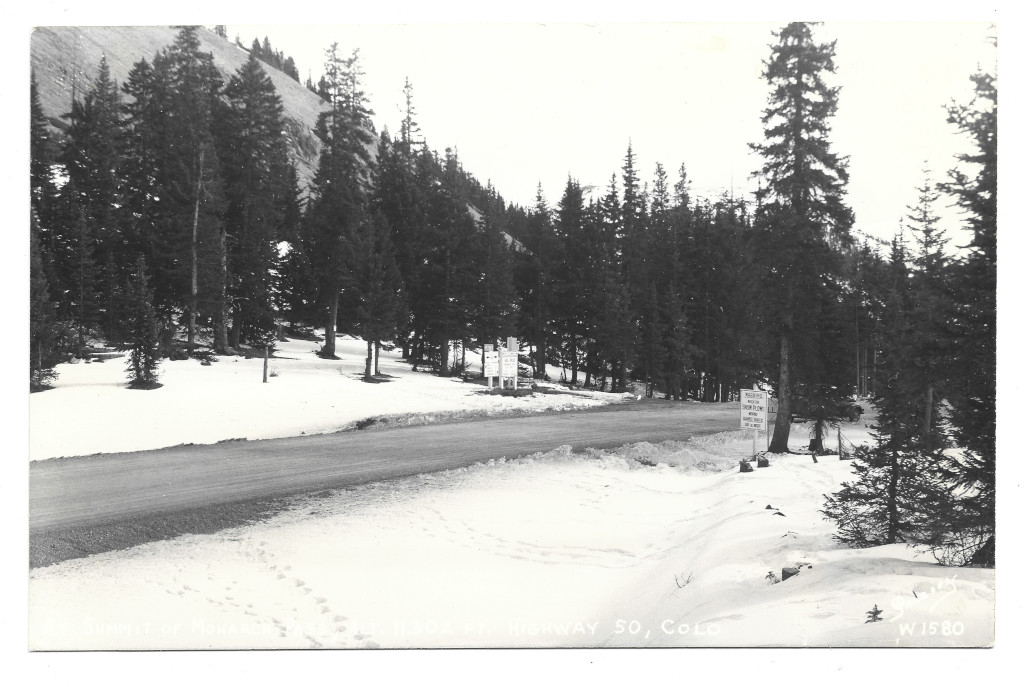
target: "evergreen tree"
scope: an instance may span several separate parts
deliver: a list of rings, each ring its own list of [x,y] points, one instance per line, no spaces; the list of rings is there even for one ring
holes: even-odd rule
[[[959,156],[960,166],[950,172],[950,180],[940,185],[941,190],[953,195],[964,212],[972,237],[965,256],[954,272],[953,285],[956,294],[952,327],[950,402],[950,423],[956,444],[966,450],[962,458],[944,462],[944,474],[958,494],[957,511],[947,514],[947,531],[959,533],[966,538],[965,555],[976,564],[994,565],[996,426],[996,391],[997,175],[998,153],[997,85],[994,75],[979,73],[972,77],[976,92],[973,101],[967,105],[956,104],[948,108],[948,121],[972,139],[974,150]],[[970,550],[983,543],[976,553]]]
[[[652,384],[648,394],[653,396],[653,387],[659,387],[670,400],[684,400],[687,394],[687,370],[693,365],[689,326],[684,308],[685,302],[683,291],[685,280],[681,253],[682,233],[688,228],[689,212],[686,188],[685,166],[681,170],[681,177],[675,205],[670,197],[666,172],[661,164],[657,162],[651,198],[650,216],[649,273],[649,321],[646,331],[646,346]]]
[[[129,304],[127,315],[130,338],[129,360],[127,370],[130,389],[154,389],[161,385],[157,382],[158,354],[158,326],[155,310],[152,304],[152,292],[149,287],[144,259],[138,258],[128,279],[126,297]]]
[[[417,157],[410,146],[402,146],[400,141],[393,144],[386,129],[380,137],[374,189],[374,210],[382,215],[390,228],[397,263],[410,300],[410,316],[398,337],[403,346],[403,355],[408,358],[412,356],[413,331],[422,329],[420,325],[423,313],[420,307],[420,281],[422,266],[420,245],[424,234],[424,224],[423,193],[417,181]]]
[[[316,132],[323,145],[306,216],[312,241],[306,253],[318,284],[318,301],[325,332],[325,343],[320,355],[334,358],[340,290],[349,283],[346,261],[347,245],[360,225],[368,220],[368,210],[372,163],[370,151],[373,140],[369,118],[373,114],[367,107],[367,99],[362,87],[363,74],[357,50],[348,58],[341,58],[336,43],[327,51],[326,72],[326,92],[331,108],[320,115]]]
[[[518,292],[522,300],[519,320],[521,335],[536,346],[535,377],[544,378],[547,362],[547,351],[553,316],[551,303],[553,299],[552,286],[554,265],[560,260],[560,250],[555,237],[550,214],[542,189],[538,183],[535,205],[529,216],[524,244],[525,250],[516,253],[518,268],[517,272]]]
[[[935,411],[938,401],[946,397],[948,385],[945,381],[950,365],[950,333],[947,329],[951,314],[948,307],[952,297],[948,282],[948,259],[945,252],[946,239],[932,208],[940,196],[931,183],[930,173],[926,171],[924,184],[919,188],[918,202],[907,219],[916,243],[916,250],[912,259],[913,273],[912,289],[913,313],[910,329],[913,335],[913,345],[916,355],[906,373],[915,376],[924,397],[924,408],[921,418],[923,443],[928,448],[939,421],[939,413]]]
[[[371,381],[374,370],[375,352],[378,356],[381,342],[392,340],[403,326],[407,315],[406,296],[391,241],[391,233],[386,219],[377,212],[372,220],[360,226],[352,245],[353,275],[349,297],[355,299],[355,325],[367,346],[367,352],[364,381]]]
[[[295,174],[288,159],[282,121],[283,108],[272,82],[251,53],[249,59],[229,81],[223,91],[224,100],[216,129],[222,153],[225,204],[224,225],[230,237],[228,260],[232,280],[228,292],[232,306],[230,346],[236,349],[242,340],[251,345],[266,345],[275,330],[273,300],[277,286],[274,282],[278,260],[277,244],[284,234],[283,227],[288,211],[297,201],[291,190]]]
[[[399,141],[402,147],[402,151],[407,157],[412,155],[422,147],[423,143],[419,125],[415,118],[416,112],[413,102],[413,88],[407,76],[403,87],[404,111],[400,132]]]
[[[492,196],[479,223],[477,239],[479,257],[475,262],[478,282],[471,287],[469,295],[470,315],[475,338],[483,356],[483,344],[492,344],[516,333],[517,293],[515,286],[513,252],[507,239],[507,220],[497,199]]]
[[[52,170],[56,153],[56,144],[48,129],[48,121],[43,112],[39,98],[37,85],[33,70],[30,80],[30,183],[31,201],[37,212],[41,231],[45,232],[45,226],[49,221],[57,193],[56,185],[53,180]]]
[[[30,233],[30,338],[30,391],[38,391],[48,387],[48,383],[56,377],[54,367],[60,360],[59,344],[60,330],[55,311],[51,303],[40,243],[40,231],[35,212],[31,212]]]
[[[875,445],[859,447],[856,451],[854,465],[856,480],[843,483],[841,490],[826,498],[823,514],[837,523],[837,540],[856,547],[863,547],[902,542],[919,543],[934,531],[934,516],[939,503],[948,503],[948,491],[931,468],[944,444],[941,437],[934,434],[927,446],[920,422],[921,413],[925,400],[919,380],[907,374],[919,352],[914,345],[912,326],[914,308],[905,249],[901,233],[893,242],[889,293],[885,303],[884,326],[889,335],[881,359],[879,388],[873,399],[877,419],[871,430]]]
[[[630,361],[634,332],[630,294],[621,257],[622,212],[616,176],[613,175],[606,194],[597,205],[597,216],[599,224],[598,272],[601,280],[598,300],[600,309],[594,330],[594,345],[592,358],[594,373],[601,377],[601,390],[605,390],[610,375],[612,392],[625,391],[626,376]]]
[[[226,353],[227,341],[227,231],[221,220],[222,196],[219,161],[213,133],[214,102],[219,94],[222,83],[211,54],[201,52],[196,27],[186,26],[181,29],[174,43],[164,52],[173,106],[165,122],[171,145],[164,149],[171,159],[171,177],[165,190],[176,207],[170,209],[180,226],[190,227],[188,266],[189,271],[187,337],[190,350],[195,344],[196,321],[201,307],[212,317],[214,350]],[[181,232],[164,227],[166,237]],[[201,270],[205,298],[200,302]]]
[[[418,284],[421,291],[416,302],[416,326],[430,352],[435,367],[443,377],[451,373],[449,362],[452,343],[468,341],[472,335],[469,313],[474,289],[479,282],[479,272],[474,264],[477,253],[475,247],[479,245],[477,224],[469,210],[465,176],[455,152],[447,148],[443,163],[437,160],[429,161],[427,152],[421,154],[420,190],[424,198],[424,222],[420,256],[423,261]]]
[[[553,289],[555,330],[561,340],[563,349],[563,363],[567,362],[571,371],[570,384],[577,385],[579,369],[586,368],[587,353],[597,312],[596,305],[600,284],[598,280],[598,240],[596,226],[584,203],[583,192],[578,181],[569,176],[557,211],[554,224],[556,239],[564,250],[563,258],[555,263]]]
[[[88,334],[96,323],[98,282],[99,272],[94,258],[95,250],[95,239],[92,228],[79,201],[76,185],[70,179],[62,189],[60,211],[59,248],[56,257],[57,269],[64,297],[60,302],[64,318],[73,322],[77,333],[75,349],[77,355],[82,356]]]
[[[66,145],[60,157],[69,179],[62,192],[69,216],[64,220],[76,237],[72,241],[78,246],[73,277],[68,280],[77,294],[79,333],[88,324],[100,324],[108,336],[118,328],[124,314],[118,310],[116,297],[133,256],[122,232],[121,170],[122,144],[120,113],[121,106],[118,88],[111,78],[106,59],[101,58],[96,82],[82,101],[73,100]],[[106,279],[97,279],[101,264],[107,271]]]
[[[766,287],[772,290],[771,320],[779,345],[779,374],[773,382],[780,401],[770,451],[787,452],[794,393],[799,386],[816,397],[811,402],[824,406],[834,404],[847,390],[843,380],[828,377],[832,372],[820,358],[827,350],[812,346],[819,323],[820,308],[829,302],[830,275],[836,270],[836,250],[848,243],[853,216],[843,201],[847,179],[846,162],[830,150],[828,122],[837,109],[838,89],[827,85],[824,78],[834,70],[835,43],[817,44],[806,23],[791,23],[776,34],[777,40],[763,73],[772,91],[763,118],[766,142],[750,146],[766,161],[757,175],[763,183],[757,195],[759,203],[758,224],[761,233],[759,249],[767,272]]]
[[[161,263],[157,258],[157,234],[167,203],[161,204],[162,190],[166,173],[158,162],[162,145],[162,123],[165,95],[152,66],[143,58],[134,65],[121,89],[129,97],[122,107],[122,155],[120,167],[122,198],[122,234],[125,245],[125,255],[144,255],[153,272],[154,305],[159,310],[168,310],[176,304],[170,296],[169,285],[165,287],[161,276],[173,270],[173,263]],[[121,267],[128,267],[133,264],[133,257]]]
[[[213,326],[215,350],[224,351],[226,344],[227,233],[221,221],[222,197],[219,160],[212,129],[214,103],[222,84],[211,54],[201,52],[196,27],[183,27],[172,45],[155,56],[152,67],[142,60],[134,66],[124,89],[131,99],[127,105],[128,145],[126,203],[134,224],[129,233],[142,244],[152,273],[155,306],[165,321],[183,311],[189,349],[196,345],[196,329],[200,310]]]

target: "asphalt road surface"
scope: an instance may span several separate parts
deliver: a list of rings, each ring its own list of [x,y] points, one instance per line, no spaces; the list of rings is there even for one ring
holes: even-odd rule
[[[550,450],[567,443],[575,448],[611,448],[642,441],[684,440],[694,435],[731,430],[739,425],[736,404],[684,404],[665,402],[643,402],[593,411],[551,414],[257,441],[232,441],[214,445],[184,446],[140,452],[51,459],[30,463],[30,535],[33,566],[205,528],[187,525],[164,528],[153,524],[154,519],[188,512],[193,522],[208,508],[257,501],[454,468],[501,457],[512,458]],[[143,523],[125,541],[96,544],[95,539],[116,539],[129,523]],[[70,532],[93,543],[51,543]],[[56,553],[41,555],[41,546]],[[56,552],[62,546],[73,550]]]

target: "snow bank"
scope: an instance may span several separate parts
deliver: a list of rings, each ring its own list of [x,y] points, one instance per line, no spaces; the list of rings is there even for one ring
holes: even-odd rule
[[[616,451],[573,452],[567,446],[546,454],[307,496],[266,522],[207,535],[188,536],[37,569],[30,573],[30,646],[35,649],[107,649],[363,647],[883,646],[986,645],[993,641],[994,571],[944,568],[903,545],[863,550],[840,549],[831,539],[832,526],[818,514],[823,496],[851,474],[850,464],[834,457],[776,456],[769,467],[741,475],[735,465],[751,449],[749,433],[734,432],[694,441],[635,445]],[[783,568],[798,568],[799,574],[777,584]],[[874,606],[882,610],[880,622],[864,623]]]
[[[206,367],[197,360],[163,361],[159,370],[162,387],[151,392],[126,389],[124,357],[98,362],[57,365],[58,377],[52,390],[30,395],[30,457],[34,460],[65,456],[153,449],[186,443],[207,444],[227,439],[263,439],[338,431],[368,417],[403,416],[402,424],[416,424],[413,415],[431,414],[430,421],[455,417],[578,409],[623,401],[620,395],[586,392],[510,397],[481,395],[479,385],[412,371],[410,365],[398,359],[398,352],[381,352],[381,371],[387,382],[372,384],[362,383],[366,346],[362,340],[348,337],[338,338],[338,361],[324,360],[314,355],[320,345],[315,341],[294,340],[280,343],[269,365],[271,375],[267,384],[262,383],[263,360],[225,357]]]

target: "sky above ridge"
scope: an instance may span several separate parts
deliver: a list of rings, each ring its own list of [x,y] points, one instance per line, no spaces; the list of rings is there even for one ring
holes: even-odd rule
[[[757,184],[749,178],[760,162],[747,145],[764,139],[760,119],[769,94],[761,73],[780,23],[618,23],[488,23],[484,24],[228,25],[228,36],[248,46],[255,37],[269,36],[273,48],[293,57],[303,77],[320,77],[325,47],[336,41],[343,55],[358,47],[366,75],[366,88],[377,126],[395,131],[402,116],[402,86],[408,76],[422,132],[433,149],[456,148],[465,168],[482,182],[490,180],[507,201],[532,206],[539,183],[550,206],[557,204],[569,175],[601,194],[620,167],[631,142],[642,181],[652,182],[655,162],[662,162],[674,184],[680,164],[685,163],[695,196],[715,198],[725,192],[750,197]],[[833,120],[833,151],[849,157],[848,201],[857,215],[857,230],[886,239],[892,236],[916,198],[927,166],[940,181],[970,143],[946,122],[945,104],[970,101],[972,72],[995,65],[992,24],[981,22],[825,22],[814,27],[818,41],[836,41],[836,71],[829,83],[841,87],[838,113]]]

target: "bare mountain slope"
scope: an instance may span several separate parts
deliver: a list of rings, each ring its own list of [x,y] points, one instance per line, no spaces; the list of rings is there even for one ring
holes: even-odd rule
[[[178,29],[159,26],[133,26],[129,27],[38,27],[33,32],[31,43],[31,65],[34,72],[43,109],[54,125],[63,128],[62,116],[69,112],[73,91],[80,97],[92,87],[101,57],[105,55],[113,78],[120,84],[126,80],[134,64],[143,58],[151,62],[155,53],[173,43]],[[315,171],[321,142],[312,132],[317,118],[326,105],[320,98],[282,72],[264,63],[264,69],[272,80],[282,100],[287,134],[302,188],[306,188]],[[248,53],[231,42],[201,28],[199,35],[204,50],[213,54],[214,61],[226,78],[238,70],[248,58]]]

